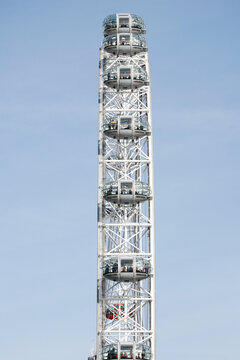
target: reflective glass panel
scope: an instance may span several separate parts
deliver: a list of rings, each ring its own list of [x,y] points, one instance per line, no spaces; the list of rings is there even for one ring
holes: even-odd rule
[[[108,30],[112,28],[116,28],[117,24],[116,14],[112,15],[110,15],[104,19],[103,25],[105,30]]]
[[[144,30],[144,23],[141,17],[134,14],[131,14],[132,20],[132,28],[141,29],[139,30]]]
[[[130,35],[127,35],[123,34],[125,35],[120,35],[119,38],[120,42],[118,43],[123,46],[124,45],[129,45],[130,43]]]
[[[120,118],[120,128],[121,130],[126,129],[124,130],[128,129],[131,129],[132,128],[131,124],[132,126],[132,118]]]

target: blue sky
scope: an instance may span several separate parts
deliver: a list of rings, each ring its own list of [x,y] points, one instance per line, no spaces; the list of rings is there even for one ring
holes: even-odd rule
[[[117,12],[131,12],[143,16],[147,29],[147,39],[151,63],[155,164],[157,291],[157,357],[166,360],[240,360],[239,340],[240,336],[239,237],[240,233],[239,216],[240,90],[239,0],[192,0],[124,1],[24,0],[3,0],[0,5],[0,259],[0,360],[80,360],[86,360],[95,337],[96,266],[97,114],[98,71],[98,49],[102,40],[102,20],[106,15]]]

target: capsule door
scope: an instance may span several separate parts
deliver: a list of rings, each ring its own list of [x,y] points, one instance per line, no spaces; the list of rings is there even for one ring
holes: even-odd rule
[[[131,117],[120,117],[119,120],[118,124],[119,130],[118,128],[119,133],[119,137],[122,138],[128,138],[132,136],[133,132],[133,118]]]
[[[119,33],[124,32],[129,32],[130,30],[130,20],[128,15],[118,15],[117,22],[118,31]]]
[[[133,258],[121,258],[120,263],[120,275],[122,280],[129,280],[129,277],[133,277],[133,266],[134,266],[133,262]]]
[[[132,67],[126,67],[120,66],[118,69],[118,74],[119,88],[128,89],[132,87]]]
[[[133,346],[131,345],[121,345],[120,348],[120,359],[133,359]]]
[[[118,53],[123,54],[129,54],[131,51],[131,39],[130,34],[118,34]]]
[[[118,191],[119,197],[119,201],[125,203],[132,203],[133,201],[133,196],[134,198],[133,191],[134,190],[133,188],[134,186],[133,181],[127,181],[123,180],[125,181],[119,181],[119,187]]]

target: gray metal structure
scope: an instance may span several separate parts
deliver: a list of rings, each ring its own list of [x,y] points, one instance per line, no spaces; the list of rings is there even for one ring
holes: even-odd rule
[[[142,18],[132,14],[115,14],[107,17],[104,21],[104,41],[100,49],[99,72],[99,118],[98,141],[98,265],[97,296],[97,349],[96,354],[97,360],[118,359],[130,359],[155,360],[155,263],[154,202],[152,124],[149,60],[146,42],[144,37],[145,27]]]

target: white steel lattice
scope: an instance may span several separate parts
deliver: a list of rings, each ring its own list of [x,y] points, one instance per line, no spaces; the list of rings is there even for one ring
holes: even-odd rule
[[[99,74],[99,120],[98,143],[98,272],[97,295],[97,359],[141,359],[146,360],[155,359],[155,273],[154,206],[152,132],[152,124],[150,82],[149,62],[144,39],[141,34],[146,32],[141,18],[130,14],[116,14],[106,18],[104,23],[105,37],[103,45],[100,49]]]

